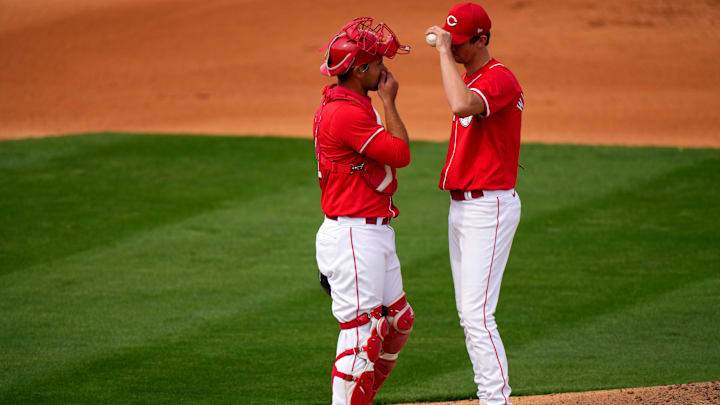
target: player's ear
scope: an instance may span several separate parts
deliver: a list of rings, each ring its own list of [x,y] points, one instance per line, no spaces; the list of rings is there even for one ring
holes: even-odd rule
[[[350,76],[354,77],[358,77],[359,79],[360,75],[359,70],[358,71],[359,66],[354,66],[356,67],[352,67],[349,73],[350,73]]]

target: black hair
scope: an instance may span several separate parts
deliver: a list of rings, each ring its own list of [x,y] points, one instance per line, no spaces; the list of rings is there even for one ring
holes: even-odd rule
[[[362,67],[364,72],[365,71],[369,68],[369,64],[364,64],[356,66],[350,68],[347,72],[341,75],[338,75],[338,82],[340,83],[345,81],[350,78],[351,73],[352,74],[356,67]]]
[[[489,45],[490,37],[490,32],[486,32],[488,33],[477,36],[472,37],[469,42],[472,43],[474,43],[478,41],[482,36],[486,36],[487,38],[485,43],[485,47]]]
[[[349,69],[346,73],[339,75],[338,76],[338,82],[343,82],[350,78],[350,76],[352,73],[353,69]]]

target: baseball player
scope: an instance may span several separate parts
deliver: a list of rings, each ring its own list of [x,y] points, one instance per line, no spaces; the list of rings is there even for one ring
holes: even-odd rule
[[[325,218],[316,235],[316,256],[321,282],[332,297],[332,311],[340,326],[335,360],[331,375],[332,405],[369,405],[394,366],[399,352],[406,344],[414,322],[414,313],[407,301],[403,289],[400,265],[395,249],[394,230],[388,223],[400,213],[392,198],[397,188],[396,169],[407,166],[410,161],[409,137],[395,105],[399,85],[384,63],[384,58],[409,52],[409,47],[400,44],[395,34],[384,23],[374,24],[372,17],[361,17],[350,22],[328,43],[325,59],[319,70],[327,76],[337,76],[337,84],[326,86],[314,122],[314,136],[321,197],[321,207]],[[384,126],[368,95],[368,91],[377,91],[383,104],[386,122]]]
[[[491,57],[488,50],[491,22],[485,10],[477,4],[463,3],[453,7],[447,16],[443,27],[433,26],[426,30],[429,44],[436,37],[435,46],[439,56],[444,91],[453,114],[447,159],[440,176],[439,187],[451,193],[448,223],[449,251],[457,311],[466,337],[466,345],[473,367],[480,405],[511,404],[507,359],[494,317],[504,271],[514,235],[520,219],[521,203],[515,189],[518,164],[523,95],[520,85],[509,69]],[[461,76],[455,63],[464,64],[466,73]]]

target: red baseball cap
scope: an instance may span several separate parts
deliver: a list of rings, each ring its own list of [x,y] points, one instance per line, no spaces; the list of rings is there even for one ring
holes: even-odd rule
[[[480,6],[476,4],[467,2],[455,5],[450,11],[446,19],[443,29],[451,33],[452,37],[452,44],[457,45],[469,41],[472,37],[489,33],[491,26],[491,21],[485,10]]]

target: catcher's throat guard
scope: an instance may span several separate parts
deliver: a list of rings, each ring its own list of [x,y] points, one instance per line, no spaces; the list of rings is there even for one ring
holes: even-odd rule
[[[379,23],[373,26],[374,21],[373,17],[358,17],[346,24],[320,52],[326,51],[324,63],[320,67],[321,73],[327,76],[343,75],[353,67],[369,63],[382,57],[392,58],[397,54],[406,54],[410,52],[410,46],[400,44],[399,40],[395,33],[384,23]]]

